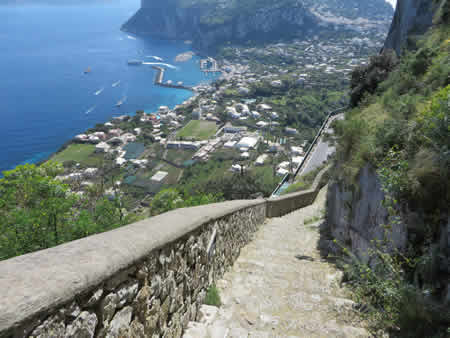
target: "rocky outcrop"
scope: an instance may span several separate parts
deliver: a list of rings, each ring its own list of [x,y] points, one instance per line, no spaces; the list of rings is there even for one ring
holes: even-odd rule
[[[437,6],[430,0],[398,0],[396,9],[391,27],[384,48],[387,49],[394,49],[399,55],[404,47],[408,47],[407,41],[409,37],[423,34],[427,29],[431,27],[433,19],[433,6]]]
[[[266,40],[294,37],[299,37],[310,34],[317,34],[319,30],[334,29],[338,26],[344,26],[348,28],[377,25],[384,20],[390,20],[392,8],[383,0],[374,0],[378,6],[373,6],[364,18],[359,16],[366,11],[357,11],[356,17],[343,17],[341,12],[337,13],[330,6],[327,1],[293,0],[248,2],[214,1],[192,1],[188,4],[179,0],[168,0],[164,1],[142,0],[141,9],[122,27],[123,31],[165,39],[192,40],[197,49],[210,50],[227,41],[244,42],[251,40]],[[356,0],[341,0],[343,3],[335,7],[342,10],[342,4],[349,7],[351,12],[357,9],[367,9]]]
[[[315,18],[305,10],[301,4],[291,7],[280,6],[276,1],[270,6],[260,8],[250,15],[244,13],[231,17],[227,15],[217,14],[212,6],[202,5],[185,8],[177,6],[176,1],[169,1],[162,3],[154,1],[143,0],[142,7],[122,28],[126,31],[166,39],[193,40],[196,48],[209,51],[215,44],[231,40],[257,39],[262,34],[268,39],[272,34],[276,34],[281,32],[288,33],[290,29],[297,30],[301,28],[306,30],[315,26]]]
[[[370,249],[374,249],[373,243],[378,240],[383,241],[386,234],[386,227],[390,222],[389,215],[383,203],[385,197],[375,171],[368,165],[361,170],[357,183],[358,190],[349,187],[342,181],[335,181],[330,184],[328,192],[327,211],[327,224],[329,233],[331,239],[336,239],[340,245],[347,247],[350,250],[359,258],[366,262],[370,259],[368,255]],[[408,232],[407,225],[403,222],[397,222],[388,234],[389,241],[386,244],[386,250],[391,251],[394,249],[404,250],[407,244]],[[329,244],[332,250],[338,249],[330,242]]]

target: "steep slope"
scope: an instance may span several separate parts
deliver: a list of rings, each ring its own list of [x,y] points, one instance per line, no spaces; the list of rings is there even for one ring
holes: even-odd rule
[[[395,13],[389,34],[384,47],[388,49],[394,49],[399,55],[409,36],[416,35],[421,35],[432,25],[433,13],[432,9],[433,5],[432,1],[428,0],[405,0],[400,2],[399,0]]]
[[[353,109],[346,114],[346,118],[335,126],[337,141],[336,173],[329,187],[328,196],[327,224],[328,248],[333,253],[347,253],[349,275],[360,301],[372,305],[376,324],[407,337],[441,337],[450,323],[450,231],[450,129],[449,125],[450,69],[450,0],[437,0],[426,6],[426,11],[414,16],[419,5],[429,1],[399,0],[396,16],[386,45],[400,52],[407,39],[412,40],[400,59],[388,52],[373,58],[368,66],[359,68],[353,73],[352,82]],[[430,28],[421,36],[406,28],[416,24],[423,31],[428,24]],[[427,23],[423,27],[418,22]],[[355,90],[361,92],[353,96]]]
[[[317,1],[307,0],[248,0],[244,1],[228,0],[168,0],[163,2],[148,0],[142,0],[142,8],[122,27],[125,31],[167,39],[193,40],[196,47],[200,49],[210,49],[221,43],[231,41],[264,40],[277,39],[316,33],[318,29],[333,29],[338,26],[354,29],[358,29],[362,26],[372,26],[384,23],[392,17],[392,8],[383,0],[376,0],[369,3],[353,0],[333,0],[329,1],[321,0]]]

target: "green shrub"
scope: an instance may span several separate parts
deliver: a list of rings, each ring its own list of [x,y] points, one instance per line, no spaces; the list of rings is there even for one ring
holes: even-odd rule
[[[215,285],[211,285],[207,291],[206,297],[204,301],[204,304],[212,306],[220,307],[222,303],[221,302],[219,291]]]

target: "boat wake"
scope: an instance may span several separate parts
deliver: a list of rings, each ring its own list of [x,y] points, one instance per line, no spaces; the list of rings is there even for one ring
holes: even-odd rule
[[[175,69],[175,70],[179,69],[179,68],[173,65],[159,62],[144,62],[141,64],[148,65],[157,65],[164,66],[168,68]]]
[[[86,115],[90,113],[95,110],[96,106],[94,106],[92,107],[85,112]]]
[[[148,58],[152,58],[156,60],[157,61],[164,61],[164,59],[160,57],[156,56],[145,56]]]
[[[127,99],[127,96],[125,96],[120,100],[119,100],[115,106],[118,107],[119,107],[124,104]]]
[[[101,88],[101,89],[95,92],[94,95],[97,96],[101,94],[104,90],[106,88]]]

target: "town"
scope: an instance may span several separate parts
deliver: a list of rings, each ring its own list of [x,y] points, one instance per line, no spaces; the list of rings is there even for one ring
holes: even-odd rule
[[[65,173],[60,179],[69,182],[73,190],[82,195],[86,188],[108,177],[105,184],[110,188],[106,192],[113,195],[119,191],[129,199],[128,209],[139,209],[161,190],[169,187],[188,186],[198,189],[198,184],[190,182],[194,177],[186,178],[186,169],[201,170],[202,166],[208,166],[208,173],[201,180],[206,181],[220,176],[253,174],[263,179],[265,190],[259,192],[267,196],[286,174],[295,172],[304,160],[305,152],[329,112],[345,106],[349,100],[347,90],[352,70],[357,66],[366,64],[368,56],[376,53],[381,47],[388,27],[381,26],[361,31],[350,31],[342,36],[316,36],[309,39],[258,46],[225,47],[217,57],[200,60],[201,71],[220,71],[222,75],[218,80],[192,88],[194,95],[182,104],[174,107],[161,106],[156,112],[139,111],[134,116],[126,115],[115,117],[110,121],[75,137],[72,143],[51,159],[64,163]]]

